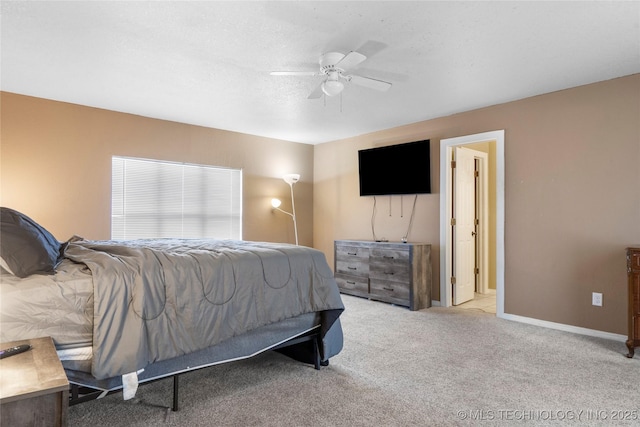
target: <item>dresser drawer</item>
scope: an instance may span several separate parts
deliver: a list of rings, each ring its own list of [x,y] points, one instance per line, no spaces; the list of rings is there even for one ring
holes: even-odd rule
[[[352,261],[348,260],[346,261],[338,259],[336,261],[336,273],[340,273],[349,275],[365,277],[366,278],[369,274],[369,265],[365,262]]]
[[[628,260],[628,268],[630,272],[640,272],[640,251],[635,250],[631,250],[629,251]]]
[[[393,264],[398,264],[409,265],[410,261],[410,254],[408,250],[399,250],[376,248],[372,248],[370,252],[370,262]]]
[[[411,268],[407,253],[401,252],[386,252],[374,255],[373,252],[370,258],[369,272],[369,276],[376,279],[410,283],[411,277]]]
[[[336,244],[335,248],[336,254],[336,258],[339,259],[344,260],[363,261],[367,262],[369,258],[370,253],[369,248],[363,247],[344,245],[340,244]]]
[[[631,304],[631,311],[634,316],[640,317],[640,274],[634,272],[630,279],[630,283],[629,296]]]
[[[369,291],[369,282],[367,278],[364,278],[355,276],[351,276],[340,274],[336,274],[335,277],[337,284],[341,291],[345,291],[348,293],[352,293],[366,295]]]
[[[393,282],[394,281],[371,279],[370,282],[370,292],[372,296],[378,296],[393,300],[395,302],[406,305],[409,301],[410,295],[410,290],[409,283]]]

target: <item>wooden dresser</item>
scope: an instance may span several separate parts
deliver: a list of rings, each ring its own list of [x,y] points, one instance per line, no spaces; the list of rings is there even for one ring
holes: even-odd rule
[[[413,311],[431,306],[431,289],[432,277],[430,253],[430,244],[361,241],[353,240],[339,240],[334,242],[335,278],[342,293],[359,296],[409,307]]]
[[[66,426],[69,395],[69,384],[51,338],[47,337],[0,344],[2,349],[28,343],[33,347],[25,352],[0,360],[0,426]]]
[[[629,322],[628,340],[626,342],[629,352],[626,356],[630,358],[634,356],[635,347],[640,346],[640,247],[631,247],[627,249],[627,270],[628,276]]]

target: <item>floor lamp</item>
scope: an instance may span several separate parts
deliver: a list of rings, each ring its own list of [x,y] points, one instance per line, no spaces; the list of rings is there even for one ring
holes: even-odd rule
[[[272,199],[272,207],[277,210],[282,212],[292,217],[294,226],[295,238],[295,242],[298,246],[298,235],[296,217],[295,208],[294,195],[293,188],[294,184],[298,182],[300,178],[300,174],[288,174],[283,176],[283,180],[290,185],[291,196],[292,202],[292,213],[285,211],[279,207],[281,205],[281,201],[276,198]]]

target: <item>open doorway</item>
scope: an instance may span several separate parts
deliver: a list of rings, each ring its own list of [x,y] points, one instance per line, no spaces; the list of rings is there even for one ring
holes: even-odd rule
[[[441,140],[440,167],[441,181],[441,274],[440,305],[446,307],[470,301],[469,305],[485,306],[492,303],[491,299],[495,298],[495,314],[501,318],[504,314],[504,130]],[[456,204],[466,210],[468,214],[457,212],[453,215]],[[493,175],[490,179],[485,176],[483,185],[482,177],[491,167]],[[458,174],[457,184],[454,165],[465,171]],[[488,209],[484,213],[477,210]]]

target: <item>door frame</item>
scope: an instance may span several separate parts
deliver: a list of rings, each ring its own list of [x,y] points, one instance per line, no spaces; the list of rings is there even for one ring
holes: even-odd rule
[[[496,164],[496,247],[496,317],[504,317],[504,268],[505,264],[504,237],[504,168],[505,164],[504,153],[504,129],[482,133],[452,138],[442,139],[440,143],[440,271],[440,306],[447,307],[452,307],[452,292],[450,284],[447,278],[447,271],[451,271],[450,241],[451,237],[449,220],[450,216],[452,183],[449,171],[449,164],[454,146],[491,141],[494,141],[496,146],[495,160]]]
[[[489,240],[488,229],[489,205],[488,198],[489,192],[488,188],[489,182],[488,173],[489,175],[488,160],[489,154],[484,152],[473,150],[475,153],[479,174],[478,178],[480,182],[477,189],[476,200],[476,208],[478,212],[479,226],[477,237],[477,259],[480,269],[480,273],[478,279],[478,293],[483,294],[487,293],[489,280]]]

